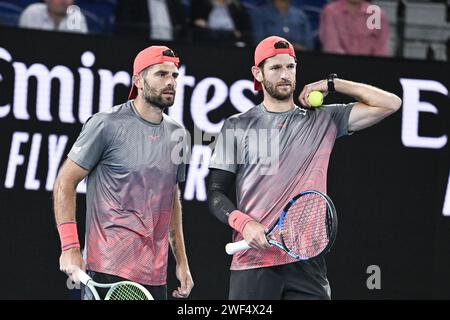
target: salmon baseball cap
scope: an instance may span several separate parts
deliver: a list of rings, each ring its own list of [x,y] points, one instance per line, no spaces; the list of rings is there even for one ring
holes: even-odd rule
[[[255,50],[254,57],[254,62],[257,67],[266,59],[274,56],[280,54],[288,54],[296,59],[295,50],[291,43],[285,39],[281,37],[275,36],[270,36],[261,41],[257,46]],[[254,78],[254,89],[257,91],[261,91],[262,87],[261,83]]]
[[[171,49],[165,46],[151,46],[139,52],[135,58],[133,66],[133,75],[139,74],[142,71],[148,67],[153,65],[158,64],[165,62],[173,62],[179,68],[179,59],[174,53]],[[137,89],[133,82],[128,98],[129,100],[135,98],[137,95]]]

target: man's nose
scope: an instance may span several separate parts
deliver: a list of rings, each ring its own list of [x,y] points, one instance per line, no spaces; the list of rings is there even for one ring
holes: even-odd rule
[[[284,79],[288,79],[290,78],[288,69],[285,67],[281,68],[281,70],[280,77]]]

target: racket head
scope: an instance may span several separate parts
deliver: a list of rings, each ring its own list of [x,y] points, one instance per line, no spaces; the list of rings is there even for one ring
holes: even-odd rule
[[[148,290],[144,287],[137,283],[129,281],[122,281],[112,285],[105,296],[105,300],[154,300],[152,296]]]
[[[306,260],[324,255],[330,250],[334,243],[337,233],[337,217],[336,210],[333,203],[329,197],[320,191],[314,190],[307,190],[294,197],[285,207],[282,212],[278,221],[279,235],[280,240],[278,241],[286,252],[293,257],[300,260]]]

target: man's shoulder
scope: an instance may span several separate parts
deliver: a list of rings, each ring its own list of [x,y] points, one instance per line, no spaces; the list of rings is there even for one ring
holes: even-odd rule
[[[131,107],[128,102],[127,102],[117,105],[111,107],[96,113],[91,116],[87,121],[91,121],[89,120],[93,119],[96,121],[101,122],[105,125],[108,125],[116,123],[118,119],[126,119],[127,114],[128,115],[132,115],[131,112],[132,112]]]
[[[40,16],[44,16],[46,13],[47,8],[46,4],[42,3],[34,3],[29,5],[23,10],[21,16],[23,20],[24,17],[28,18]]]
[[[29,5],[24,9],[23,13],[41,13],[46,11],[47,9],[47,5],[44,3],[34,3]]]
[[[241,113],[234,114],[227,118],[227,121],[233,124],[235,124],[245,122],[249,120],[250,119],[254,119],[254,118],[258,113],[258,105],[253,107],[252,107],[246,111]]]
[[[168,115],[164,113],[163,115],[164,119],[164,120],[169,127],[174,130],[178,129],[182,129],[185,130],[184,126],[175,120],[175,119]]]

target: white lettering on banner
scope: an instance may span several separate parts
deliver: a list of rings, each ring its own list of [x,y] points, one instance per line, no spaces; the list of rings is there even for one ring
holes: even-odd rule
[[[8,115],[9,114],[11,109],[11,105],[9,103],[2,106],[0,106],[0,118],[2,118]],[[0,59],[10,62],[12,61],[12,57],[9,53],[9,52],[4,49],[0,47]],[[3,77],[1,73],[0,75],[0,82],[4,81],[3,80]]]
[[[77,193],[81,193],[85,194],[86,192],[87,177],[81,181],[78,185],[76,191]]]
[[[35,77],[37,81],[37,91],[36,112],[37,120],[49,122],[53,120],[50,110],[51,85],[52,79],[58,79],[60,83],[59,106],[59,117],[62,122],[71,123],[75,122],[73,115],[73,97],[74,79],[73,74],[70,69],[64,66],[55,66],[51,71],[44,65],[36,63],[27,68],[25,64],[20,62],[14,62],[13,65],[15,72],[15,81],[14,104],[13,110],[14,114],[17,119],[29,120],[30,118],[27,108],[28,84],[30,77]]]
[[[191,102],[191,115],[195,123],[201,130],[212,133],[216,133],[220,132],[224,121],[223,120],[218,123],[211,123],[207,115],[209,112],[218,108],[226,101],[228,94],[228,88],[224,81],[218,78],[209,77],[204,79],[197,84],[192,95]],[[207,101],[208,92],[212,87],[214,92],[211,99]]]
[[[179,75],[177,81],[176,94],[174,103],[172,107],[168,108],[168,114],[176,121],[184,126],[183,116],[184,106],[185,86],[194,87],[196,81],[195,77],[186,75],[186,68],[183,64],[179,69]]]
[[[91,51],[87,51],[82,55],[81,59],[82,65],[86,68],[77,68],[80,76],[79,106],[78,118],[80,122],[83,123],[93,114],[94,84],[94,76],[92,71],[88,68],[92,67],[95,62],[95,56]]]
[[[46,191],[52,191],[59,167],[67,145],[68,140],[68,136],[64,135],[60,136],[54,135],[50,135],[48,142],[48,156],[49,160],[48,165],[48,171],[46,185]]]
[[[256,105],[242,93],[247,90],[253,93],[256,96],[259,92],[254,90],[254,83],[249,80],[237,80],[230,88],[230,100],[232,104],[235,108],[241,112],[245,112]]]
[[[400,82],[403,88],[402,128],[401,135],[403,144],[407,147],[427,148],[434,149],[439,149],[445,146],[447,142],[447,136],[443,135],[439,137],[425,137],[419,135],[419,116],[420,112],[427,112],[435,114],[439,114],[437,108],[429,102],[420,101],[420,91],[430,91],[439,93],[448,96],[448,89],[438,81],[401,78]]]
[[[29,158],[27,170],[25,182],[25,189],[30,190],[38,190],[40,186],[40,181],[36,179],[36,175],[37,167],[39,160],[39,153],[41,145],[42,138],[41,134],[35,133],[33,136],[31,145],[30,158]]]
[[[402,128],[401,135],[403,144],[407,147],[418,148],[441,149],[447,144],[447,135],[442,135],[439,137],[425,137],[419,135],[419,116],[420,112],[426,112],[435,114],[439,114],[437,107],[428,102],[420,101],[420,91],[427,91],[436,92],[448,97],[448,89],[441,83],[437,81],[431,80],[401,78],[400,82],[403,88]],[[443,207],[443,216],[450,216],[450,190],[450,177],[449,179]]]
[[[446,191],[443,208],[443,215],[445,216],[449,216],[450,218],[450,174],[449,172],[449,177],[448,179]]]
[[[25,132],[15,132],[13,135],[12,140],[9,158],[6,176],[5,181],[5,187],[9,189],[14,187],[14,184],[16,175],[17,167],[24,164],[25,158],[21,153],[20,155],[20,150],[21,144],[28,142],[29,134]]]
[[[100,77],[100,91],[99,112],[103,111],[113,106],[114,102],[114,90],[117,84],[121,84],[125,86],[130,86],[131,80],[129,73],[124,71],[120,71],[114,74],[109,70],[103,69],[99,69],[98,73]]]
[[[212,150],[207,146],[199,145],[195,145],[192,149],[192,154],[185,186],[184,199],[187,200],[193,200],[195,193],[197,201],[206,201],[207,197],[206,187],[205,182],[207,176],[209,172],[208,166],[210,161]]]
[[[0,61],[9,64],[14,75],[14,80],[7,79],[9,73],[0,73],[0,83],[14,82],[14,89],[12,101],[1,101],[0,110],[0,119],[12,115],[15,119],[29,121],[34,118],[41,122],[84,123],[96,110],[103,111],[113,106],[115,88],[120,85],[131,86],[131,75],[126,71],[102,69],[95,69],[96,57],[93,51],[84,51],[81,55],[79,68],[73,70],[63,65],[46,66],[40,63],[25,63],[14,60],[11,54],[4,48],[0,47]],[[240,112],[245,112],[254,106],[252,98],[258,94],[253,88],[253,81],[246,79],[239,79],[229,86],[218,77],[207,77],[198,82],[195,76],[187,74],[186,66],[182,65],[179,69],[177,92],[174,105],[168,109],[169,115],[183,125],[184,111],[189,109],[194,123],[193,129],[194,146],[184,196],[187,201],[195,198],[199,201],[206,201],[206,189],[204,179],[208,173],[207,167],[211,154],[211,149],[203,145],[221,130],[224,118],[216,123],[209,119],[209,113],[221,107],[228,99],[233,107]],[[446,132],[437,137],[420,135],[420,113],[431,113],[438,116],[438,109],[433,104],[420,100],[420,91],[429,91],[448,96],[448,90],[442,83],[432,80],[401,78],[400,82],[403,89],[403,98],[401,139],[404,146],[414,148],[440,149],[447,145],[448,137]],[[6,188],[14,188],[17,170],[26,170],[24,187],[29,190],[37,190],[45,185],[35,177],[40,164],[39,157],[47,153],[40,151],[43,135],[35,133],[32,138],[25,132],[13,132],[6,177],[4,184]],[[51,191],[60,165],[67,148],[68,137],[63,135],[48,134],[48,155],[49,159],[45,190]],[[447,186],[443,212],[444,216],[450,216],[450,180]],[[55,83],[58,84],[58,93],[57,110],[52,110],[51,93]],[[21,145],[29,142],[30,151],[28,155],[21,154]],[[86,180],[77,187],[77,192],[86,192]],[[29,81],[35,81],[36,93],[29,92]],[[192,93],[189,106],[183,105],[188,91]],[[74,106],[74,94],[78,95],[79,106]],[[28,100],[28,96],[36,98],[36,105]],[[98,87],[98,101],[94,101],[95,94]],[[25,168],[25,156],[29,160]],[[79,92],[74,92],[79,84]]]
[[[45,187],[46,191],[52,191],[58,169],[60,166],[68,141],[68,136],[65,135],[59,136],[53,134],[48,136],[48,169]],[[20,150],[22,145],[29,142],[30,133],[22,132],[13,132],[11,147],[9,158],[5,182],[5,187],[9,189],[15,187],[15,183],[17,172],[17,168],[24,164],[27,155],[22,154]],[[42,143],[42,134],[36,132],[32,138],[26,173],[24,186],[25,190],[40,190],[41,184],[36,175],[39,164],[39,159]],[[77,193],[86,193],[86,181],[84,180],[78,184]]]

